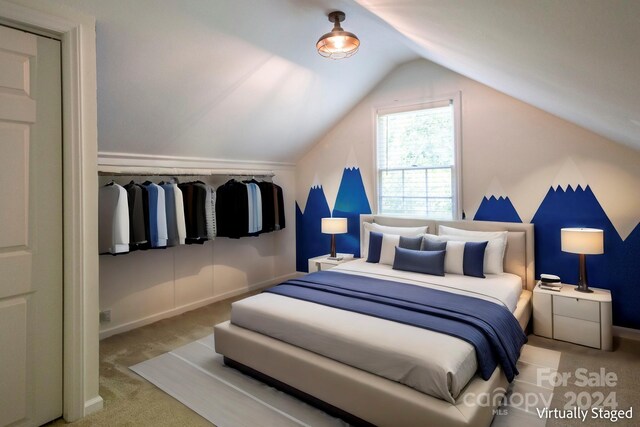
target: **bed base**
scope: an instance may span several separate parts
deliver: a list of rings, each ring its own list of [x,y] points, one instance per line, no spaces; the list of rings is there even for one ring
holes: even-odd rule
[[[501,369],[497,368],[489,380],[485,381],[475,376],[462,392],[455,404],[450,403],[422,393],[414,389],[255,332],[225,322],[214,326],[216,351],[224,356],[225,360],[262,381],[269,382],[288,393],[309,398],[307,402],[330,413],[332,407],[338,409],[333,414],[356,425],[397,426],[430,426],[473,427],[489,426],[509,384]],[[484,396],[481,403],[476,396]]]
[[[329,404],[311,395],[267,375],[252,368],[227,357],[222,357],[226,366],[233,368],[255,379],[286,393],[308,404],[317,408],[334,417],[339,418],[351,425],[355,427],[374,427],[376,426],[343,410],[335,406]]]

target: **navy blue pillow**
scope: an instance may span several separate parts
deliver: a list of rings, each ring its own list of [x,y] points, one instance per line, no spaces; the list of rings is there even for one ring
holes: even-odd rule
[[[446,245],[447,245],[446,241],[442,242],[439,242],[431,240],[427,238],[424,238],[420,249],[424,251],[435,251],[446,250]]]
[[[407,249],[396,247],[395,250],[395,257],[392,269],[408,271],[440,276],[444,276],[444,269],[445,251],[424,251]]]
[[[484,263],[485,251],[488,241],[482,242],[466,242],[464,247],[463,270],[464,275],[481,278],[485,278],[484,271]]]
[[[416,237],[408,237],[400,236],[399,243],[399,247],[401,248],[415,250],[420,250],[422,244],[422,240],[423,240],[422,236]]]
[[[380,259],[382,243],[383,239],[383,234],[378,232],[374,232],[370,232],[369,241],[368,254],[366,262],[373,263],[379,263]]]

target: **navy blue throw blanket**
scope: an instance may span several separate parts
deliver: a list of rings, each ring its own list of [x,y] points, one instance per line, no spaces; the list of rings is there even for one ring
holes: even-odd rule
[[[309,274],[300,278],[287,281],[266,290],[268,292],[401,323],[450,335],[461,339],[473,345],[476,352],[480,375],[485,381],[490,378],[499,363],[510,383],[518,373],[516,363],[520,355],[520,351],[527,339],[515,317],[506,307],[478,298],[397,282],[329,271],[322,271]]]

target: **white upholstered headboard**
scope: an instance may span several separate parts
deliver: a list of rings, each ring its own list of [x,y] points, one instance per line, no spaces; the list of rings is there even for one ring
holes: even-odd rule
[[[360,246],[364,248],[364,233],[363,222],[376,223],[381,225],[407,227],[428,226],[428,233],[436,235],[440,225],[475,231],[508,231],[507,243],[504,266],[504,271],[520,276],[526,289],[533,290],[535,283],[534,233],[534,224],[462,220],[444,221],[420,218],[398,217],[379,215],[363,214],[360,218]],[[361,254],[364,258],[367,254]]]

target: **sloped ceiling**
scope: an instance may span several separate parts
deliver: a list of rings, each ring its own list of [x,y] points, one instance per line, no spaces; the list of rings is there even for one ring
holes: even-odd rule
[[[294,162],[397,65],[420,56],[609,138],[640,150],[640,1],[528,0],[73,0],[53,0],[97,17],[99,151],[241,160]],[[344,28],[357,34],[363,42],[359,53],[346,61],[331,61],[318,56],[314,47],[317,38],[332,28],[325,15],[336,8],[347,12]]]
[[[605,1],[557,0],[355,0],[415,43],[416,51],[426,58],[441,65],[615,141],[640,149],[640,1],[611,0]]]
[[[293,162],[363,97],[396,65],[418,57],[403,37],[379,19],[352,1],[327,0],[55,0],[61,3],[96,17],[98,82],[98,126],[100,151],[237,160]],[[333,61],[320,57],[315,50],[315,41],[333,27],[325,15],[336,8],[347,13],[344,28],[357,34],[362,40],[361,51],[349,60]]]

